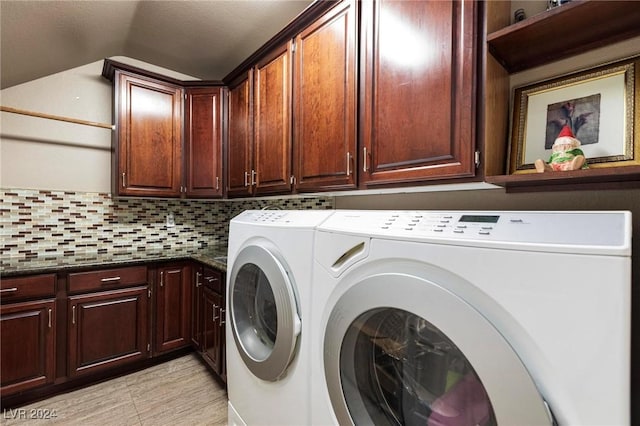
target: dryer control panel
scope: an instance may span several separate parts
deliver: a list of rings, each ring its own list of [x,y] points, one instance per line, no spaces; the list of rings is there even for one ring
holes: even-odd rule
[[[604,248],[630,253],[631,227],[631,213],[618,211],[588,212],[514,211],[506,212],[484,211],[360,211],[338,210],[317,229],[322,230],[372,236],[382,236],[414,240],[425,240],[479,243],[499,243],[533,245],[547,245],[590,248]]]
[[[292,227],[315,227],[332,214],[334,210],[246,210],[232,219],[232,222],[239,223],[269,225]]]

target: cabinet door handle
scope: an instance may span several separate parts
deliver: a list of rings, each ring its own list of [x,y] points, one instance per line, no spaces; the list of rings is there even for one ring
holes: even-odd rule
[[[120,276],[116,276],[116,277],[105,278],[101,279],[101,282],[104,283],[108,283],[113,282],[120,281],[121,277]]]
[[[210,283],[215,282],[219,280],[217,277],[206,277],[205,279]]]
[[[212,304],[213,310],[212,318],[212,322],[216,322],[219,318],[219,316],[216,316],[216,309],[220,308],[215,304]]]
[[[244,173],[244,186],[247,187],[249,186],[248,178],[249,174],[246,170]]]
[[[201,284],[200,279],[202,276],[202,274],[200,272],[196,272],[196,287],[199,287]]]
[[[76,324],[76,306],[73,306],[72,309],[72,324]]]
[[[225,325],[224,315],[226,311],[224,311],[226,310],[221,308],[220,310],[220,314],[221,320],[219,324],[220,327],[223,327],[224,323]]]
[[[163,287],[163,276],[164,272],[160,272],[160,286]]]
[[[367,147],[364,147],[363,150],[363,172],[367,172],[368,170],[367,162],[368,156]]]
[[[254,186],[256,185],[256,176],[257,174],[255,170],[252,170],[251,173],[251,185]]]
[[[0,293],[5,293],[14,292],[18,291],[18,288],[14,287],[12,288],[2,289],[1,288]]]
[[[122,186],[123,188],[126,187],[125,180],[125,172],[123,172],[122,175]]]
[[[219,190],[219,178],[220,177],[216,176],[216,190]]]
[[[347,163],[346,168],[346,175],[349,176],[351,175],[351,156],[350,152],[347,152],[346,155],[346,159]]]
[[[52,310],[50,307],[48,310],[48,328],[52,328]]]

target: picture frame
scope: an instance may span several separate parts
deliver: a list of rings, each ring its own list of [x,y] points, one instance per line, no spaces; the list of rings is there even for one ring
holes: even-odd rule
[[[565,125],[573,130],[573,134],[581,143],[580,149],[584,152],[588,168],[598,168],[640,165],[640,139],[636,123],[640,122],[640,106],[639,102],[640,84],[640,55],[578,72],[514,89],[513,117],[508,166],[509,174],[536,173],[534,162],[538,159],[548,162],[551,156],[553,143]]]

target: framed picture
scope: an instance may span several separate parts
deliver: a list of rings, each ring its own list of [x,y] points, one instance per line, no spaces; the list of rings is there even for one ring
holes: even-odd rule
[[[514,95],[513,119],[509,158],[509,170],[510,174],[536,172],[534,162],[539,159],[548,162],[551,156],[554,142],[560,134],[567,135],[567,127],[573,136],[579,140],[589,168],[640,165],[640,140],[635,123],[640,121],[639,87],[640,83],[640,55],[628,59],[516,89]]]

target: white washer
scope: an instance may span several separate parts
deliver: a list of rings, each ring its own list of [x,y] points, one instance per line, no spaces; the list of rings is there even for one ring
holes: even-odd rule
[[[281,425],[307,425],[310,421],[309,383],[310,367],[310,343],[309,336],[311,291],[310,287],[314,228],[330,215],[331,211],[258,210],[243,212],[230,221],[228,254],[226,343],[227,353],[228,421],[230,425],[256,425],[260,424]]]
[[[312,356],[312,424],[537,425],[628,425],[630,420],[630,350],[631,214],[627,212],[467,212],[338,211],[317,228],[312,298],[314,302]]]

